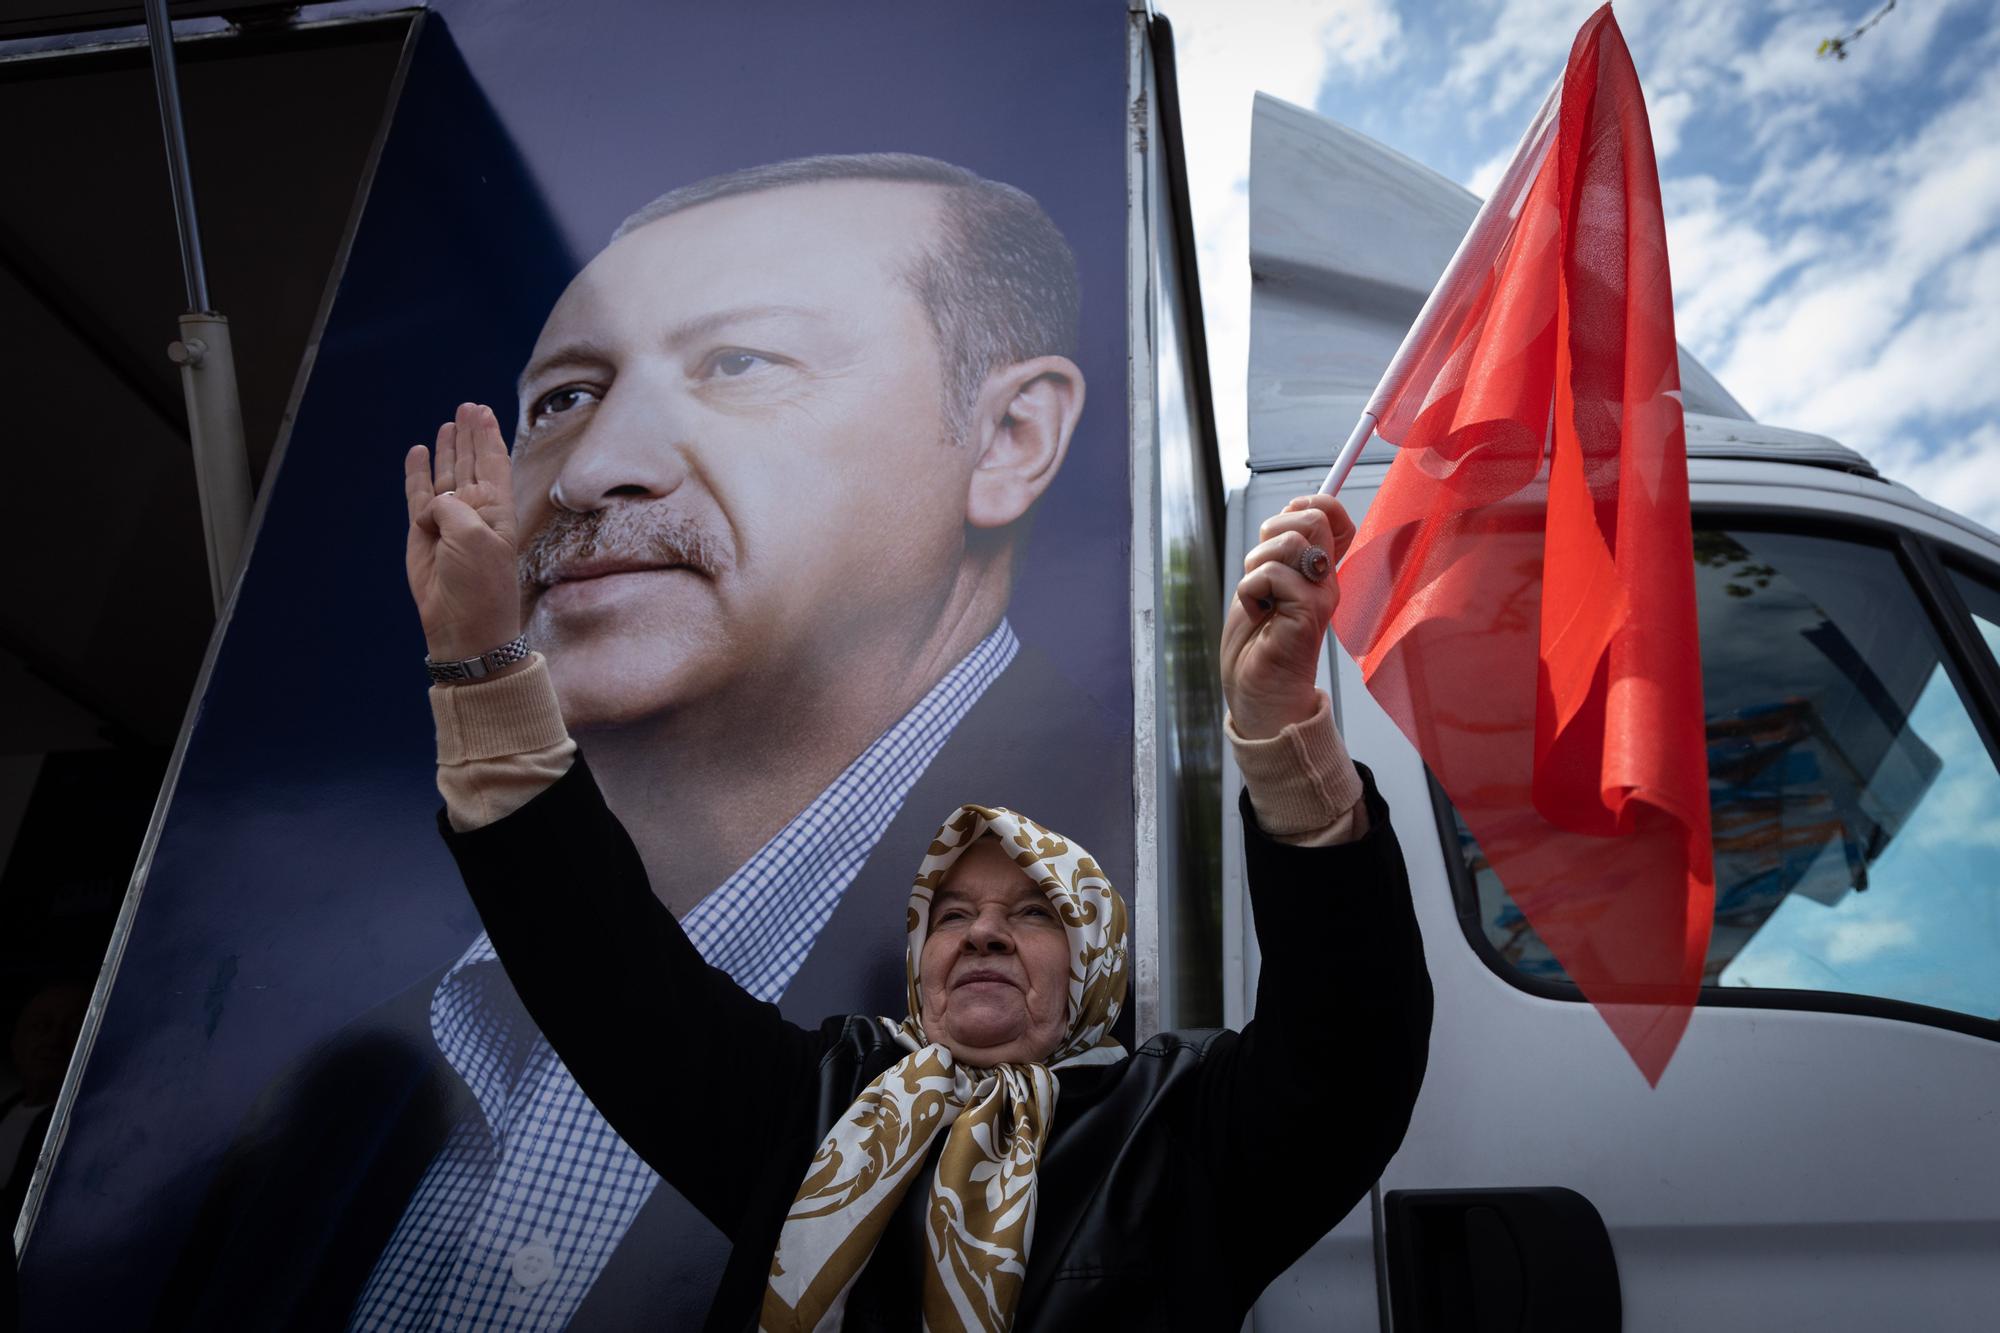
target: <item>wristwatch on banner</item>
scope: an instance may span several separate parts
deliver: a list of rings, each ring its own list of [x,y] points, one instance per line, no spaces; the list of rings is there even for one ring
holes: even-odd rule
[[[523,633],[504,645],[472,658],[439,662],[426,656],[424,660],[431,681],[436,685],[479,680],[524,659],[529,653],[526,637]]]

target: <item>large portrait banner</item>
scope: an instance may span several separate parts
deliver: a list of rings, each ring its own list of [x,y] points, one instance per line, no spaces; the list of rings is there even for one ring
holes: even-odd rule
[[[25,1328],[602,1328],[699,1326],[728,1240],[621,1142],[533,1026],[494,955],[440,838],[433,725],[404,570],[400,459],[466,401],[492,404],[512,447],[526,633],[547,661],[565,721],[666,904],[708,961],[803,1025],[842,1013],[903,1013],[903,904],[934,829],[960,804],[1009,805],[1077,834],[1129,895],[1133,886],[1129,447],[1126,411],[1126,6],[1042,0],[988,12],[926,3],[710,5],[603,0],[514,7],[446,0],[425,13],[235,603],[209,672],[21,1267]],[[635,1040],[631,1058],[677,1074],[675,1032]]]

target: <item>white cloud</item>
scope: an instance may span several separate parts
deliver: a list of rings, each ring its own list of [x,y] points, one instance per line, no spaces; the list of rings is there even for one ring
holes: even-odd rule
[[[1665,181],[1679,323],[1683,338],[1756,415],[1779,424],[1825,432],[1876,458],[1888,441],[1901,441],[1900,463],[1919,457],[1906,451],[1938,423],[2000,410],[2000,379],[1990,370],[2000,350],[2000,184],[2000,80],[1976,81],[1890,142],[1863,151],[1832,139],[1830,103],[1847,99],[1930,40],[1928,21],[1903,30],[1869,75],[1806,95],[1797,78],[1768,71],[1747,91],[1742,113],[1754,120],[1770,89],[1781,89],[1820,126],[1819,143],[1768,147],[1753,182],[1733,189],[1703,176]],[[1823,20],[1783,21],[1760,49],[1770,54]],[[1948,492],[1918,487],[1960,509],[1979,501],[1980,489],[1961,485]],[[1973,465],[1961,444],[1942,458]]]
[[[1334,4],[1289,0],[1246,4],[1238,0],[1178,0],[1172,10],[1178,79],[1214,398],[1225,484],[1238,485],[1246,475],[1249,302],[1247,178],[1254,93],[1263,91],[1300,105],[1313,106],[1330,73],[1358,77],[1389,72],[1400,61],[1401,21],[1391,0],[1343,0]]]
[[[1337,4],[1302,4],[1297,7],[1304,13],[1317,12],[1324,16],[1314,36],[1331,63],[1355,69],[1385,68],[1394,61],[1385,61],[1401,38],[1401,20],[1393,6],[1385,0],[1348,0]]]
[[[1842,921],[1835,924],[1825,933],[1824,956],[1829,963],[1841,965],[1865,962],[1891,950],[1906,949],[1916,942],[1916,931],[1907,921],[1890,919],[1877,921]]]
[[[1576,30],[1596,6],[1585,0],[1503,0],[1485,37],[1458,46],[1446,79],[1446,87],[1468,97],[1485,96],[1473,109],[1484,117],[1500,116],[1545,93],[1565,61]]]
[[[1981,849],[1982,858],[2000,847],[2000,817],[1992,765],[1983,752],[1955,766],[1948,763],[1945,773],[1925,796],[1916,825],[1898,836],[1910,838],[1915,848],[1932,855],[1964,855],[1968,849]],[[1960,717],[1964,732],[1971,733],[1970,721]]]
[[[1780,236],[1769,235],[1730,203],[1722,186],[1710,176],[1676,178],[1663,184],[1670,262],[1676,298],[1675,315],[1679,339],[1707,362],[1727,352],[1746,314],[1782,278],[1823,251],[1825,239],[1809,228],[1792,229]]]
[[[1903,436],[1872,451],[1872,459],[1880,472],[2000,533],[2000,424],[1988,422],[1963,437],[1919,442]],[[2000,839],[2000,822],[1992,826],[1993,835]]]
[[[1848,311],[1857,331],[1840,339],[1841,353],[1829,358],[1828,368],[1842,372],[1793,395],[1788,410],[1801,427],[1847,436],[1866,453],[1881,439],[1922,422],[2000,410],[2000,377],[1995,374],[1995,355],[2000,352],[2000,241],[1940,269],[1932,299],[1912,310],[1914,291],[1904,285],[1907,268],[1843,281],[1831,288],[1828,296]],[[1798,304],[1796,322],[1786,335],[1802,348],[1815,343],[1809,324],[1813,299]],[[1932,495],[1936,498],[1957,506],[1957,497]]]
[[[2000,350],[2000,146],[1991,128],[2000,122],[2000,82],[1988,80],[1940,109],[1922,127],[1874,153],[1843,153],[1829,146],[1804,157],[1790,180],[1783,158],[1775,156],[1740,200],[1709,196],[1709,208],[1734,218],[1736,254],[1777,253],[1781,235],[1794,249],[1803,234],[1819,258],[1745,308],[1727,333],[1701,327],[1729,352],[1718,368],[1722,378],[1751,409],[1778,422],[1833,434],[1868,454],[1885,439],[1912,434],[1923,422],[2000,408],[2000,380],[1990,369]],[[1794,232],[1795,219],[1823,219],[1823,225]],[[1674,239],[1677,269],[1690,250]]]
[[[1675,89],[1648,100],[1649,121],[1657,163],[1663,166],[1678,151],[1682,129],[1696,109],[1696,99],[1692,93],[1684,89]]]
[[[1241,187],[1247,177],[1251,110],[1254,92],[1264,91],[1302,105],[1312,105],[1330,71],[1385,71],[1395,67],[1401,22],[1390,0],[1348,0],[1332,5],[1305,0],[1245,4],[1238,0],[1183,0],[1173,13],[1182,120],[1197,214],[1225,202],[1218,196]]]
[[[1482,199],[1488,196],[1499,183],[1518,148],[1510,145],[1478,166],[1465,183],[1467,189]]]
[[[1700,105],[1704,93],[1729,76],[1716,55],[1734,46],[1745,17],[1744,7],[1733,0],[1631,0],[1618,6],[1617,18],[1645,88],[1658,158],[1664,162],[1677,150],[1681,127]],[[1502,0],[1484,37],[1456,47],[1445,83],[1462,100],[1475,99],[1468,108],[1474,123],[1527,114],[1529,100],[1539,98],[1562,71],[1577,30],[1598,6],[1595,0]]]
[[[1796,218],[1882,200],[1881,182],[1865,171],[1857,170],[1851,155],[1833,148],[1821,148],[1802,160],[1791,160],[1774,155],[1768,158],[1741,203],[1765,209],[1781,218]]]
[[[2000,81],[1989,80],[1946,106],[1910,139],[1853,164],[1855,171],[1880,183],[1880,198],[1891,206],[1891,242],[1901,257],[1912,262],[1935,262],[2000,221],[2000,141],[1996,141],[1995,127],[2000,125]]]
[[[1856,263],[1852,255],[1823,259],[1800,272],[1783,290],[1764,297],[1745,312],[1733,338],[1731,353],[1718,369],[1719,377],[1756,415],[1783,425],[1817,429],[1848,439],[1864,424],[1823,409],[1829,395],[1841,392],[1847,379],[1872,358],[1902,316],[1909,297],[1910,281],[1900,273]],[[1851,439],[1855,446],[1865,448],[1865,440]]]

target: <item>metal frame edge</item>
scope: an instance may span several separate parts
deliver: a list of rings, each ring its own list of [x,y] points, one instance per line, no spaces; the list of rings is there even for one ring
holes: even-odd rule
[[[1127,393],[1131,512],[1129,588],[1132,644],[1134,901],[1132,958],[1135,1024],[1141,1039],[1166,1026],[1162,926],[1165,919],[1159,863],[1159,779],[1157,674],[1159,622],[1157,553],[1159,465],[1156,412],[1156,364],[1149,191],[1154,147],[1149,129],[1153,84],[1147,12],[1128,8],[1126,118],[1127,289]]]

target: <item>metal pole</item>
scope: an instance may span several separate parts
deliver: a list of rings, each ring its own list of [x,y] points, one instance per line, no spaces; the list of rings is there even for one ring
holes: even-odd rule
[[[171,23],[164,0],[144,0],[149,43],[181,250],[189,310],[200,313],[210,309],[205,271],[181,111]]]
[[[180,243],[189,310],[179,318],[181,337],[169,345],[168,356],[180,366],[198,491],[201,507],[213,605],[219,617],[238,570],[254,498],[247,458],[228,319],[211,308],[182,119],[171,24],[164,0],[145,0],[148,35]]]

